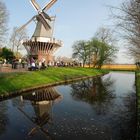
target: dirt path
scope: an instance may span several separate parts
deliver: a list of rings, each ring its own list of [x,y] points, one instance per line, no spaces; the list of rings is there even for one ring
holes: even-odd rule
[[[0,73],[5,73],[18,72],[27,72],[28,71],[27,68],[22,68],[20,67],[16,69],[12,69],[12,66],[8,64],[9,65],[6,65],[0,66]]]

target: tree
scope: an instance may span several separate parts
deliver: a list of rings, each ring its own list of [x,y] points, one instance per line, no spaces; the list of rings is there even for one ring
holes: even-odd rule
[[[127,40],[129,44],[128,50],[130,55],[134,57],[136,59],[140,59],[140,0],[126,0],[128,1],[124,1],[119,8],[113,7],[113,10],[117,10],[119,14],[114,14],[113,12],[113,16],[116,20],[117,18],[116,27],[120,30],[123,35],[123,38]]]
[[[91,49],[93,53],[92,54],[93,67],[97,66],[99,68],[105,63],[113,62],[115,55],[117,51],[117,49],[115,45],[117,41],[117,40],[114,35],[112,30],[108,28],[104,27],[100,27],[102,28],[99,28],[95,34],[95,36],[91,39],[90,43]]]
[[[108,28],[102,27],[103,28],[98,28],[100,29],[96,32],[95,37],[88,41],[83,41],[83,40],[75,42],[73,46],[73,58],[78,58],[83,64],[83,68],[87,62],[88,63],[90,67],[90,64],[93,64],[93,67],[101,68],[101,66],[105,63],[113,62],[114,59],[117,51],[118,50],[115,46],[116,40],[117,42],[116,38],[115,38],[112,30]]]
[[[115,46],[115,45],[117,41],[116,37],[115,37],[113,32],[115,32],[109,28],[105,27],[100,27],[95,34],[94,38],[95,38],[104,43],[107,43],[109,45]]]
[[[0,57],[1,57],[7,60],[11,60],[14,56],[13,52],[9,49],[8,50],[5,46],[4,49],[3,47],[0,53]]]
[[[1,46],[4,40],[4,37],[7,31],[7,25],[8,17],[8,13],[5,5],[1,0],[0,3],[0,44]]]
[[[89,45],[87,41],[79,40],[81,41],[77,41],[73,44],[72,49],[73,47],[73,52],[72,57],[75,58],[77,58],[80,62],[81,60],[83,64],[83,68],[84,67],[87,61],[89,54]]]
[[[90,51],[93,53],[90,53],[90,58],[93,58],[89,61],[92,61],[90,62],[91,64],[92,62],[94,69],[97,64],[99,57],[98,59],[99,55],[98,56],[99,52],[100,49],[99,46],[100,46],[100,42],[96,39],[92,38],[94,39],[91,39],[90,43],[89,41],[90,45]]]
[[[95,38],[94,38],[90,41],[90,45],[92,49],[92,51],[93,57],[92,55],[93,61],[93,67],[101,68],[102,65],[106,63],[113,62],[113,61],[115,57],[115,53],[116,55],[117,49],[115,47],[108,44],[104,42],[102,42],[98,40]]]
[[[15,27],[14,26],[13,31],[10,38],[10,42],[12,47],[12,51],[18,53],[20,49],[21,51],[22,48],[22,41],[28,39],[27,33],[26,29],[23,29],[19,31],[16,30],[19,28]]]

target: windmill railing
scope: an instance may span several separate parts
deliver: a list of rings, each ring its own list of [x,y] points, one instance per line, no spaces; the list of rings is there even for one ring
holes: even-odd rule
[[[63,44],[61,40],[58,40],[54,38],[38,37],[32,37],[29,41],[28,39],[26,40],[22,40],[23,43],[26,42],[30,41],[35,42],[40,42],[47,43],[51,43],[58,44],[60,46],[64,45]]]

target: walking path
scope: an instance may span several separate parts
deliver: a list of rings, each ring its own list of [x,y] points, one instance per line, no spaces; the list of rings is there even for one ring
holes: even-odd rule
[[[5,73],[18,72],[27,72],[27,68],[22,68],[20,67],[16,69],[12,69],[12,65],[10,64],[6,64],[2,66],[0,66],[0,73]]]

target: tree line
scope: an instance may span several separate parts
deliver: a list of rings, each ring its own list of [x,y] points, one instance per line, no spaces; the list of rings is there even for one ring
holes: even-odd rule
[[[87,63],[89,66],[89,68],[92,64],[92,67],[101,68],[103,64],[108,63],[112,63],[116,57],[116,54],[118,50],[116,46],[115,45],[115,38],[113,38],[113,34],[110,28],[101,27],[96,33],[94,37],[91,39],[87,41],[83,40],[80,40],[75,42],[72,47],[73,48],[73,52],[72,57],[76,59],[78,59],[78,61],[81,61],[83,65],[83,68]]]

